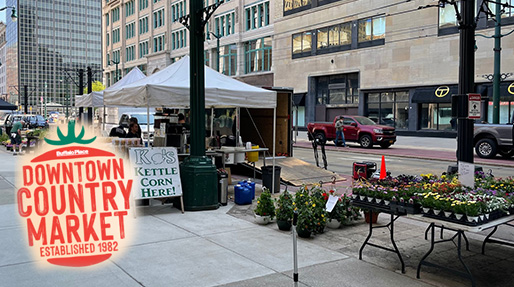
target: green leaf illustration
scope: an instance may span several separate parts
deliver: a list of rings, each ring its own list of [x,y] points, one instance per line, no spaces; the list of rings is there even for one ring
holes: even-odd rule
[[[83,144],[88,144],[93,142],[96,138],[96,136],[90,139],[81,139],[84,137],[85,131],[83,125],[81,131],[78,136],[75,136],[75,122],[76,121],[72,120],[68,122],[68,132],[67,136],[64,136],[59,127],[57,129],[57,133],[59,140],[52,140],[48,139],[45,137],[44,139],[48,144],[53,145],[65,145],[74,143]]]

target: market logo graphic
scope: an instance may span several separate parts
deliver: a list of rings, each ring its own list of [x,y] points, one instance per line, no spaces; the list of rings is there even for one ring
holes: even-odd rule
[[[509,93],[514,95],[514,82],[512,83],[508,86],[508,91]]]
[[[17,186],[21,186],[17,192],[18,211],[26,228],[29,248],[35,257],[55,265],[78,267],[94,265],[109,259],[112,255],[120,252],[127,240],[127,234],[130,229],[131,190],[133,181],[125,170],[124,159],[107,150],[90,147],[85,145],[95,142],[96,137],[84,139],[84,126],[79,134],[75,137],[75,124],[72,120],[68,125],[68,133],[65,137],[59,129],[57,133],[59,140],[44,139],[50,145],[63,147],[50,149],[24,162],[17,174]]]
[[[444,97],[449,93],[450,89],[448,86],[439,86],[435,91],[435,95],[440,98]]]

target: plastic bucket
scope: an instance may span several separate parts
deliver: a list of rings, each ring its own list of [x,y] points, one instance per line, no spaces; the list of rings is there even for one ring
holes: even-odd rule
[[[259,158],[259,153],[257,152],[247,152],[247,158],[248,162],[257,162]],[[258,149],[259,147],[258,145],[254,145],[253,147],[252,145],[252,149]]]

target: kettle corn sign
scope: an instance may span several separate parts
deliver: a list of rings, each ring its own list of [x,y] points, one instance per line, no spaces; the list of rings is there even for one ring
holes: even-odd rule
[[[63,146],[58,148],[52,148],[24,162],[17,174],[18,184],[17,196],[18,212],[26,229],[27,240],[29,248],[35,257],[54,265],[79,267],[97,264],[106,260],[123,249],[130,226],[131,191],[133,182],[126,170],[124,159],[109,151],[88,146],[97,138],[84,139],[84,126],[79,135],[75,137],[75,121],[68,123],[68,133],[65,137],[58,127],[57,133],[59,140],[45,139],[49,146]]]

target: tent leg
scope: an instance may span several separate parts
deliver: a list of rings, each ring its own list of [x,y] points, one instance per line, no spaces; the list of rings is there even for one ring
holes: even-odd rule
[[[275,160],[276,150],[275,152],[276,144],[276,107],[274,108],[273,125],[273,162],[272,181],[272,193],[275,193],[275,180],[277,180],[275,177]],[[280,191],[281,190],[277,191],[280,192]],[[279,178],[278,180],[280,180]]]

